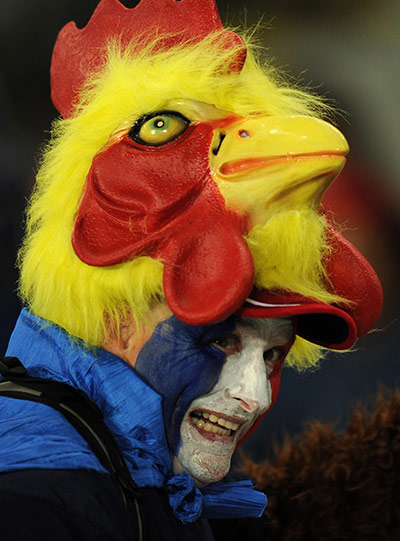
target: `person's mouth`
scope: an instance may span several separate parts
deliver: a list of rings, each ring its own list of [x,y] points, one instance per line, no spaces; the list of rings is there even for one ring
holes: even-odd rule
[[[220,440],[229,439],[231,442],[235,437],[245,421],[240,419],[226,416],[220,413],[201,410],[195,410],[190,413],[189,417],[191,422],[201,435],[207,439],[214,440]]]

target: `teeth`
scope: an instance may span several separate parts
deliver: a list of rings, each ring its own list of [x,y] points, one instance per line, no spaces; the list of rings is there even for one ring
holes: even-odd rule
[[[231,422],[231,421],[223,419],[224,418],[219,418],[217,422],[218,422],[218,424],[228,429],[235,431],[239,428],[239,424]]]
[[[223,418],[218,418],[216,415],[207,413],[207,412],[195,411],[191,415],[192,420],[196,426],[206,431],[218,434],[225,435],[230,435],[230,431],[236,431],[240,425],[232,422]],[[216,423],[220,426],[216,426],[216,424],[211,423]],[[211,421],[207,422],[203,419]]]
[[[230,430],[224,429],[210,423],[206,423],[202,420],[196,417],[192,417],[192,420],[195,425],[199,428],[209,432],[225,436],[229,436],[230,434]]]

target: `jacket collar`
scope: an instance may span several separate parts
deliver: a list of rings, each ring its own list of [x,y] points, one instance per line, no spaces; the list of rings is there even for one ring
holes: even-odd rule
[[[67,383],[85,392],[99,407],[106,423],[113,433],[127,461],[135,480],[139,486],[163,486],[165,477],[172,476],[171,465],[164,428],[161,405],[162,397],[143,382],[127,363],[120,358],[100,348],[88,347],[84,342],[69,335],[60,327],[32,314],[27,309],[23,309],[10,340],[7,354],[18,357],[31,375],[50,378]]]

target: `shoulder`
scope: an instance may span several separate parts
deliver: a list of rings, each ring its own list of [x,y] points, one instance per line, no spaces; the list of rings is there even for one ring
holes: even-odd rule
[[[88,444],[60,412],[44,404],[2,396],[0,396],[0,439],[2,444],[0,448],[0,471],[12,471],[26,468],[61,469],[90,469],[105,473],[104,469]]]
[[[133,538],[128,516],[117,488],[108,475],[88,470],[29,469],[0,474],[0,519],[2,526],[1,538],[5,541],[53,540],[64,541],[82,540],[113,541],[123,541]]]

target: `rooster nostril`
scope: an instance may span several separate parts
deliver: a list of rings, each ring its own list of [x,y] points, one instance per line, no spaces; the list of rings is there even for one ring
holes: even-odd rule
[[[222,143],[226,136],[226,134],[224,133],[220,133],[219,135],[220,139],[217,147],[216,147],[212,149],[212,153],[216,156],[218,153],[221,147]]]
[[[240,130],[239,133],[238,133],[241,138],[249,138],[251,137],[248,131],[244,130]]]

